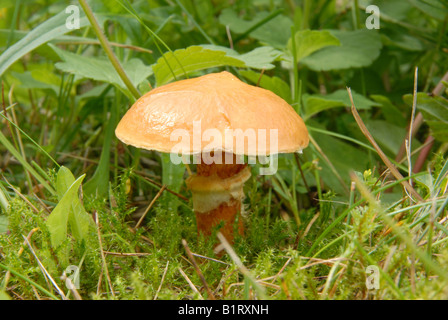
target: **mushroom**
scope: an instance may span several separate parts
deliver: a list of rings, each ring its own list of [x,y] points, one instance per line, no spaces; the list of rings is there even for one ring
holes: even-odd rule
[[[189,161],[191,155],[196,166],[196,174],[190,175],[186,180],[186,184],[192,195],[198,233],[209,237],[214,229],[220,226],[220,231],[231,244],[233,242],[235,226],[239,234],[243,234],[244,229],[241,217],[244,210],[242,203],[244,196],[243,185],[251,176],[250,166],[243,161],[245,155],[249,159],[268,157],[280,153],[299,152],[308,145],[309,140],[308,133],[303,120],[287,102],[269,90],[246,84],[227,71],[217,73],[213,73],[194,78],[173,82],[154,89],[142,96],[127,112],[119,123],[115,132],[117,137],[126,144],[139,148],[169,153],[173,162]]]

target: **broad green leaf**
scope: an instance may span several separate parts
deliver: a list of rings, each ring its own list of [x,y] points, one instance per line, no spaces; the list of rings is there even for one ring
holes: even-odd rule
[[[260,80],[260,74],[254,71],[250,70],[243,70],[239,73],[250,81],[255,85],[259,82],[260,87],[264,88],[273,92],[282,98],[289,103],[292,103],[291,91],[289,85],[284,81],[278,77],[275,76],[271,77],[267,75],[263,74]]]
[[[392,157],[395,157],[399,150],[403,141],[407,134],[406,127],[402,127],[398,126],[392,122],[381,120],[377,120],[365,119],[364,121],[367,128],[381,148],[386,154]],[[421,144],[416,140],[412,140],[412,149],[414,150],[418,148]]]
[[[407,123],[408,123],[402,112],[392,103],[388,97],[380,95],[370,95],[370,98],[374,101],[381,104],[382,112],[383,115],[388,122],[393,123],[402,127],[406,127]]]
[[[86,238],[88,231],[90,222],[92,221],[90,217],[85,210],[78,197],[75,196],[72,201],[68,221],[72,233],[75,238],[79,241]],[[58,171],[56,185],[58,196],[59,201],[61,201],[64,195],[69,189],[71,185],[75,182],[75,178],[69,169],[63,166]]]
[[[351,103],[350,99],[346,90],[342,89],[334,92],[330,94],[324,95],[303,95],[304,105],[304,119],[307,119],[312,116],[322,111],[338,107],[350,107]],[[352,94],[354,102],[356,108],[360,110],[365,109],[369,109],[374,106],[380,106],[380,104],[367,98],[362,95],[357,93],[352,90]]]
[[[432,136],[437,139],[443,142],[448,142],[448,101],[441,97],[437,96],[432,97],[427,95],[426,93],[417,93],[417,110],[421,112],[425,121],[430,127]],[[404,96],[404,101],[410,106],[412,106],[413,96],[409,94]]]
[[[72,208],[74,199],[78,197],[78,190],[85,176],[84,174],[71,184],[67,191],[66,191],[57,205],[53,210],[49,216],[46,222],[47,227],[50,233],[51,240],[52,246],[56,247],[66,240],[67,236],[67,227],[69,219],[69,216],[73,209]],[[64,174],[66,173],[61,173],[62,175],[61,179],[64,180],[59,183],[58,184],[62,187],[71,179]],[[63,172],[67,172],[64,169]]]
[[[80,77],[110,83],[117,86],[125,91],[127,90],[125,85],[111,63],[107,58],[101,58],[79,55],[60,49],[52,45],[50,45],[61,58],[64,62],[58,62],[55,66],[62,71],[74,74]],[[152,73],[152,67],[145,65],[140,59],[135,58],[122,62],[122,66],[132,83],[136,86],[147,79]]]
[[[253,38],[258,40],[263,43],[278,49],[284,49],[290,36],[290,29],[293,24],[292,20],[285,15],[281,14],[263,24],[249,34]],[[225,8],[222,12],[219,18],[219,22],[224,26],[228,26],[231,32],[237,34],[244,34],[264,19],[269,16],[270,12],[259,12],[250,20],[241,19],[234,10],[230,8]]]
[[[340,42],[341,46],[332,46],[324,48],[303,59],[301,62],[311,69],[317,71],[339,70],[342,69],[367,67],[372,64],[379,55],[382,47],[382,43],[379,33],[374,30],[360,29],[362,30],[350,31],[329,30]]]
[[[258,47],[251,51],[243,54],[240,54],[234,50],[226,47],[214,45],[201,45],[202,48],[218,51],[222,51],[226,52],[227,56],[233,57],[243,61],[248,68],[260,69],[264,69],[268,70],[275,67],[272,63],[277,59],[282,56],[282,52],[271,47],[267,46]]]
[[[31,51],[57,37],[72,31],[74,31],[66,27],[66,21],[70,14],[63,11],[47,20],[29,32],[27,35],[3,52],[0,57],[0,76],[15,62]],[[89,24],[88,19],[80,12],[81,16],[79,22],[80,27],[83,27]]]
[[[38,89],[47,90],[52,93],[56,95],[59,93],[59,87],[53,84],[51,84],[39,81],[34,78],[32,73],[31,71],[27,71],[23,73],[11,72],[12,75],[21,82],[21,83],[20,87],[28,89]]]
[[[296,54],[297,60],[299,62],[304,58],[317,51],[325,47],[332,46],[339,46],[340,42],[337,38],[328,31],[324,30],[323,31],[313,30],[302,30],[295,33]],[[292,51],[292,41],[293,40],[289,39],[288,44],[288,48],[291,53]]]
[[[412,51],[421,51],[425,49],[425,47],[421,41],[417,38],[401,32],[397,32],[391,31],[387,35],[383,34],[381,35],[383,44],[386,46],[397,47],[405,50]]]
[[[159,58],[156,64],[152,65],[158,86],[165,84],[179,77],[182,77],[196,71],[216,67],[226,66],[245,67],[245,63],[239,59],[226,55],[226,52],[207,49],[200,46],[191,46],[187,48],[165,53],[163,57]]]

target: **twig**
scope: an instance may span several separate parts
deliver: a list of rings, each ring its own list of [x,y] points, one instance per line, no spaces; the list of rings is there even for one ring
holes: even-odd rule
[[[263,287],[260,286],[256,280],[251,274],[250,272],[244,265],[227,240],[221,232],[218,232],[217,235],[218,238],[221,243],[221,245],[216,248],[215,251],[221,249],[218,247],[224,248],[238,268],[241,273],[250,281],[259,295],[260,300],[261,299],[265,299],[265,295]]]
[[[148,256],[152,254],[150,253],[124,253],[116,252],[102,251],[107,255],[111,255],[121,257],[128,257],[137,256],[135,257]]]
[[[109,42],[109,45],[127,49],[130,49],[135,51],[148,53],[152,54],[153,52],[154,51],[148,49],[136,46],[123,44],[114,42]],[[100,45],[102,44],[98,41],[93,40],[77,41],[59,40],[61,41],[56,41],[57,44],[85,44],[90,45],[88,44],[95,45]]]
[[[212,300],[216,300],[206,281],[206,280],[197,264],[197,263],[185,239],[182,239],[182,243],[188,256],[188,257],[193,265],[194,268],[205,288],[210,299]]]
[[[100,228],[98,215],[95,211],[94,215],[95,219],[95,223],[97,227],[97,232],[100,249],[101,256],[103,265],[104,272],[105,271],[108,282],[108,284],[112,295],[115,299],[115,295],[114,290],[112,286],[112,284],[109,273],[106,260],[105,258],[105,254],[103,250],[102,241],[100,230]]]
[[[172,190],[165,187],[165,190],[170,193],[183,200],[187,202],[189,202],[189,199],[186,197]],[[159,187],[162,187],[163,185],[147,177],[140,177],[142,178],[147,181]],[[136,175],[137,176],[139,177],[140,176]]]
[[[167,272],[169,264],[169,261],[168,260],[164,271],[164,272],[162,276],[161,282],[158,288],[153,300],[157,300],[158,295],[161,289]]]
[[[26,243],[32,254],[36,260],[46,279],[48,278],[59,294],[62,298],[64,300],[68,300],[64,293],[63,292],[59,287],[54,280],[40,261],[31,245],[28,240],[27,237],[23,236],[24,239]]]
[[[407,139],[407,144],[406,148],[408,160],[408,170],[409,178],[412,174],[412,164],[411,157],[412,147],[411,147],[413,127],[415,118],[415,113],[417,102],[417,87],[418,71],[418,67],[415,68],[414,79],[413,101],[412,107],[411,118],[408,136],[411,138]],[[410,185],[412,185],[412,180],[409,180]]]
[[[183,270],[179,267],[178,269],[182,276],[183,276],[190,286],[191,289],[199,296],[201,300],[205,300],[204,299],[198,290],[188,277]]]
[[[164,184],[159,191],[153,199],[143,214],[140,218],[135,227],[137,229],[140,225],[151,208],[154,204],[155,202],[160,196],[166,188],[166,187]]]

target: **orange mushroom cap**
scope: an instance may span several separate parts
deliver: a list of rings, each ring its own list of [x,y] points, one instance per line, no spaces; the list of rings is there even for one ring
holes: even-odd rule
[[[230,73],[225,72],[213,73],[195,78],[177,81],[154,89],[139,98],[123,117],[115,131],[117,137],[125,143],[140,148],[168,153],[181,149],[183,154],[196,154],[213,150],[253,156],[263,154],[287,153],[300,151],[309,144],[309,136],[303,120],[287,102],[269,90],[246,84]],[[257,139],[266,139],[264,144],[245,143],[242,147],[236,140],[241,139],[247,142],[253,132]],[[208,130],[221,134],[222,139],[208,138],[201,135]],[[186,133],[191,139],[180,139],[178,132]],[[200,132],[198,136],[196,130],[200,123]],[[276,132],[277,141],[272,140],[276,136],[271,132]],[[194,138],[199,137],[199,142]],[[272,141],[278,145],[273,145]]]

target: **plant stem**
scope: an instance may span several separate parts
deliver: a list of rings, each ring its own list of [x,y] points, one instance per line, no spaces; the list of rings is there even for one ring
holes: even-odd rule
[[[141,96],[137,89],[132,83],[126,74],[120,63],[114,53],[98,23],[91,9],[85,0],[79,0],[79,2],[91,24],[93,29],[110,61],[124,83],[133,96],[137,99]]]

